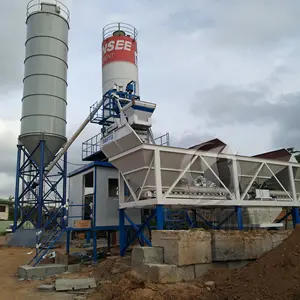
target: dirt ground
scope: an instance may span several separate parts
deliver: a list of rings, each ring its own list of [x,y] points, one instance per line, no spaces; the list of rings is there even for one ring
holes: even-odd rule
[[[81,272],[74,274],[65,274],[52,277],[45,280],[29,281],[20,281],[16,275],[18,266],[28,263],[33,254],[27,254],[33,250],[26,248],[9,248],[5,246],[0,246],[0,299],[11,300],[19,299],[42,300],[50,299],[74,300],[74,295],[63,293],[39,293],[36,288],[42,284],[54,284],[56,278],[62,278],[94,277],[98,284],[96,290],[86,295],[88,300],[185,300],[193,298],[197,300],[271,300],[300,299],[300,226],[280,245],[245,267],[237,270],[215,270],[210,272],[203,278],[195,281],[172,284],[153,284],[145,282],[140,275],[130,269],[130,257],[121,258],[117,256],[110,257],[95,266],[83,266]],[[213,284],[208,284],[209,280]]]

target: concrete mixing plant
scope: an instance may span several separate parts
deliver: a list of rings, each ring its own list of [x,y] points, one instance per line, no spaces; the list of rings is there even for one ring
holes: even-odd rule
[[[141,245],[151,245],[151,240],[144,230],[165,229],[169,212],[182,213],[188,229],[198,227],[218,229],[228,226],[232,229],[281,227],[283,219],[292,213],[294,224],[299,223],[300,191],[300,168],[291,155],[285,150],[248,157],[229,154],[227,145],[218,139],[187,148],[170,147],[168,134],[155,138],[152,132],[152,117],[157,104],[142,100],[139,89],[137,30],[133,26],[123,23],[114,23],[104,26],[102,44],[102,98],[91,106],[87,117],[71,137],[66,140],[66,114],[67,66],[69,15],[68,9],[57,0],[54,4],[32,1],[28,4],[24,91],[21,124],[21,133],[19,137],[16,184],[14,229],[15,235],[29,222],[35,227],[37,253],[33,261],[36,265],[52,246],[66,233],[66,253],[70,251],[71,231],[86,231],[87,242],[93,236],[93,260],[97,261],[97,236],[99,231],[106,232],[109,248],[111,233],[119,231],[120,254],[124,255],[128,247],[137,239]],[[99,125],[99,134],[82,143],[82,158],[87,164],[69,174],[69,191],[68,202],[66,197],[67,169],[67,150],[90,122]],[[285,211],[283,218],[277,218],[283,207]]]

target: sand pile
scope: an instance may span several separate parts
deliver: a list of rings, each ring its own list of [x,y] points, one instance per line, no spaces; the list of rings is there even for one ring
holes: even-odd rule
[[[212,299],[224,300],[227,299],[259,300],[294,299],[300,299],[300,227],[297,227],[293,234],[289,237],[281,244],[252,263],[248,265],[239,271],[230,275],[221,283],[217,283],[215,292],[213,295]]]

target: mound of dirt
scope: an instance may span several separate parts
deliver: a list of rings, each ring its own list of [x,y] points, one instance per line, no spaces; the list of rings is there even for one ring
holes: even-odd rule
[[[122,258],[112,257],[101,264],[94,270],[93,275],[100,283],[96,293],[90,296],[89,300],[101,299],[106,300],[187,300],[192,298],[196,300],[286,300],[300,300],[300,225],[294,231],[284,242],[252,263],[239,270],[215,270],[208,273],[204,278],[191,282],[186,282],[174,284],[152,284],[144,281],[141,276],[134,271],[130,269],[130,261],[127,261]],[[209,287],[204,283],[208,281],[213,281],[213,286]]]
[[[254,262],[248,265],[237,272],[230,275],[220,284],[218,284],[214,294],[212,295],[212,299],[223,300],[235,299],[250,300],[279,300],[287,299],[291,300],[300,299],[300,226],[294,230],[291,236],[286,239],[282,244],[262,256]]]

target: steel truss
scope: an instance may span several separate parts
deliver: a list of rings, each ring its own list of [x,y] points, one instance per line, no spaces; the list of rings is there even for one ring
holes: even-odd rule
[[[14,204],[14,220],[13,233],[26,225],[27,222],[31,223],[36,233],[36,255],[33,261],[36,265],[46,253],[62,235],[66,227],[67,223],[66,191],[67,183],[67,154],[65,153],[62,165],[57,163],[53,171],[47,174],[45,171],[44,156],[50,154],[54,159],[54,155],[49,150],[42,139],[31,154],[25,149],[23,145],[18,145],[16,175],[15,203]],[[38,155],[40,159],[39,165],[32,159]]]
[[[150,208],[155,211],[157,224],[153,227],[159,230],[166,229],[163,208],[173,208],[181,210],[196,210],[200,208],[232,207],[233,211],[217,224],[207,220],[204,216],[196,212],[194,218],[187,216],[187,220],[191,229],[197,227],[196,216],[204,222],[211,229],[222,229],[223,225],[232,217],[236,216],[236,224],[235,229],[244,230],[243,217],[243,210],[249,207],[283,207],[290,208],[285,217],[292,213],[294,226],[300,222],[299,213],[300,204],[299,199],[300,166],[296,163],[282,162],[278,161],[216,153],[157,146],[157,145],[142,144],[110,159],[110,162],[120,170],[119,174],[120,240],[120,251],[123,256],[129,245],[123,242],[122,232],[127,208]],[[185,192],[174,192],[183,178],[194,178],[192,174],[203,175],[206,171],[210,172],[219,186],[205,188],[203,192],[196,191],[187,187]],[[279,196],[267,197],[250,197],[249,193],[255,181],[261,179],[268,181],[272,181],[280,190]],[[230,185],[221,178],[222,174],[218,173],[213,165],[220,159],[230,161]],[[166,165],[169,158],[172,165],[173,161],[168,156],[177,153],[179,158],[183,156],[183,164],[174,163],[174,166],[181,166],[172,168]],[[148,227],[149,220],[146,220],[140,227],[135,226],[137,236],[143,233],[143,229]],[[168,181],[169,185],[163,186],[162,182],[166,182],[166,176],[169,176],[174,173],[172,182]],[[124,196],[124,186],[127,186],[130,193],[129,197]],[[246,164],[252,171],[248,175],[243,169]],[[145,159],[140,164],[136,163],[137,157]],[[278,175],[284,170],[286,176]],[[275,191],[271,190],[271,194],[277,195]],[[134,162],[134,168],[128,167]],[[201,165],[201,167],[196,167],[197,162]],[[260,175],[263,169],[265,174]],[[265,172],[270,172],[267,177]],[[150,219],[154,218],[153,213]]]
[[[132,196],[126,199],[120,194],[120,208],[140,207],[140,208],[158,204],[162,205],[181,206],[199,206],[203,207],[214,206],[220,207],[224,206],[267,207],[300,207],[300,191],[299,187],[300,179],[300,165],[296,163],[284,162],[247,157],[190,150],[152,145],[146,144],[142,144],[123,153],[110,158],[110,162],[116,166],[120,171],[120,180],[125,182]],[[219,188],[210,187],[209,193],[201,193],[201,188],[199,188],[199,193],[193,191],[189,194],[187,186],[187,192],[173,192],[179,182],[187,176],[200,175],[204,173],[204,168],[212,173],[215,180],[219,185]],[[250,189],[255,182],[263,168],[269,171],[270,176],[259,177],[265,180],[272,179],[281,190],[281,197],[276,196],[267,198],[262,197],[250,199],[248,195]],[[212,158],[215,162],[221,159],[229,161],[230,166],[230,188],[224,181],[211,165]],[[124,172],[118,167],[120,163],[134,161],[134,156],[148,152],[150,164],[133,169],[128,169]],[[169,154],[178,154],[183,157],[188,157],[188,161],[182,163],[181,168],[168,168],[162,166],[161,161],[166,159]],[[143,178],[141,186],[137,189],[133,189],[132,180],[127,179],[135,176],[135,174],[145,174],[140,176]],[[162,186],[162,180],[167,172],[176,174],[172,183],[167,186]],[[287,171],[287,177],[284,178],[285,182],[273,171],[274,167]],[[252,170],[256,169],[250,174],[243,173],[241,166],[244,164],[253,164]],[[146,199],[141,197],[145,191],[150,191],[154,193]],[[203,169],[194,167],[197,162],[201,164]],[[241,190],[241,183],[246,178],[247,182]],[[296,191],[296,183],[298,188]]]

